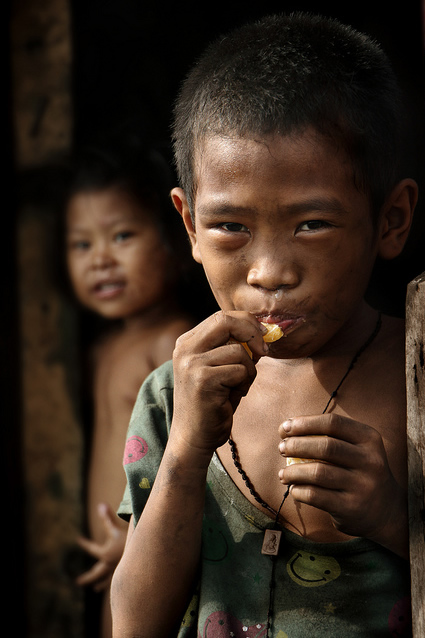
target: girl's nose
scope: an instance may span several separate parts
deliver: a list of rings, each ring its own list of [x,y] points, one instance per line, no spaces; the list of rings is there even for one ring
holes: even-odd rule
[[[93,268],[106,268],[112,265],[114,261],[113,256],[110,250],[106,244],[102,242],[94,246],[91,263]]]

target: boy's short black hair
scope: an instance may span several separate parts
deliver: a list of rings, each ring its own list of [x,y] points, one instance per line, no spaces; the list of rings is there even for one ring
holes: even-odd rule
[[[184,81],[174,109],[173,137],[175,160],[180,184],[186,193],[192,213],[196,189],[196,154],[205,139],[215,135],[244,137],[249,136],[301,133],[309,126],[328,137],[352,159],[354,184],[370,196],[374,212],[378,212],[387,194],[399,178],[398,169],[402,104],[400,89],[388,59],[378,44],[368,37],[332,18],[298,12],[288,15],[270,16],[236,29],[228,35],[221,37],[207,49]]]

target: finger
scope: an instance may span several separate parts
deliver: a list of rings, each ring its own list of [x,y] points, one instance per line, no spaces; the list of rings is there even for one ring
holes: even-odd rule
[[[290,436],[283,440],[279,445],[279,451],[287,460],[287,465],[294,463],[310,463],[315,461],[319,461],[344,467],[353,468],[363,464],[363,448],[329,436],[311,435],[305,436]]]
[[[88,553],[96,558],[100,558],[103,550],[103,546],[92,540],[84,537],[79,537],[77,540],[77,544],[84,550]]]
[[[237,386],[245,380],[251,385],[257,374],[255,362],[240,343],[230,343],[225,346],[218,348],[207,354],[206,360],[210,359],[210,366],[219,366],[220,368],[236,366],[234,369],[235,377],[238,378]],[[227,386],[234,387],[234,384]],[[229,369],[229,374],[232,374]]]
[[[240,343],[247,343],[250,350],[258,356],[261,356],[269,350],[262,337],[266,330],[258,320],[252,315],[246,312],[238,312],[234,311],[226,313],[221,310],[199,324],[197,327],[181,336],[177,341],[176,350],[178,355],[180,345],[186,350],[188,342],[191,342],[191,352],[204,352],[224,345],[230,341],[234,340]]]
[[[231,311],[226,313],[221,312],[214,314],[214,319],[219,326],[223,325],[229,332],[229,340],[239,342],[251,358],[255,355],[261,356],[268,352],[268,346],[263,337],[267,334],[267,328],[253,315],[247,312],[235,311]]]
[[[355,444],[366,444],[380,436],[375,429],[370,426],[338,414],[332,413],[312,416],[299,416],[288,419],[279,426],[279,433],[282,439],[290,436],[324,435]]]
[[[349,491],[353,489],[355,485],[355,474],[353,471],[327,463],[313,461],[308,463],[292,465],[282,469],[279,473],[279,477],[284,484],[296,486],[300,485],[319,486],[326,489],[341,491]]]
[[[102,561],[97,561],[94,566],[79,576],[76,580],[77,585],[81,586],[92,585],[97,582],[102,580],[111,572],[110,568],[107,564]]]
[[[251,385],[257,373],[255,365],[244,350],[239,344],[230,344],[202,354],[192,359],[190,370],[192,382],[192,387],[198,387],[203,389],[208,392],[213,391],[220,387],[227,388],[233,388],[245,383]]]
[[[237,390],[242,397],[247,393],[255,376],[247,368],[244,364],[232,364],[213,367],[205,367],[196,375],[204,395],[210,395],[210,399],[221,404],[222,400],[226,400],[230,391]],[[202,380],[198,379],[202,376]]]
[[[331,516],[337,512],[339,516],[343,516],[347,508],[346,502],[348,497],[344,491],[328,489],[317,485],[302,484],[300,485],[292,485],[289,492],[296,502],[308,505],[329,513]]]

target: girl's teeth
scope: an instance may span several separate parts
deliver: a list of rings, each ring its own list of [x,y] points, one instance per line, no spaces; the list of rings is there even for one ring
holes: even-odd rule
[[[105,291],[116,289],[120,287],[120,285],[119,284],[115,284],[109,283],[111,284],[104,284],[100,285],[100,290]]]

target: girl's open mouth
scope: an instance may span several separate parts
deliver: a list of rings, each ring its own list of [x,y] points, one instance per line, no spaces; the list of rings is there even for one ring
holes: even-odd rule
[[[120,294],[124,288],[124,282],[104,282],[96,285],[93,289],[94,294],[99,298],[104,299],[109,299],[114,297]]]

